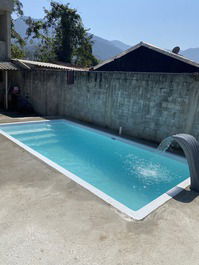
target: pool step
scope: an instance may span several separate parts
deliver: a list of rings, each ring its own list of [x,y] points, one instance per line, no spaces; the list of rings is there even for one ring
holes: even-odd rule
[[[32,133],[36,134],[35,133],[45,132],[54,131],[50,128],[40,128],[36,129],[32,129],[20,130],[15,131],[17,130],[13,131],[15,130],[7,130],[6,132],[11,135],[14,136],[20,135],[22,134],[26,134],[27,136],[27,133]]]
[[[31,144],[25,141],[23,143],[29,146],[30,147],[34,147],[32,148],[36,147],[40,147],[46,145],[56,144],[59,143],[59,140],[58,140],[54,138],[51,138],[53,139],[49,139],[40,141],[35,140],[35,142],[31,143]]]

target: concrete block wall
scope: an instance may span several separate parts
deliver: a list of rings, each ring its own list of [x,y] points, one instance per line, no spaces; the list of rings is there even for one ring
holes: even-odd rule
[[[158,142],[170,135],[178,133],[189,133],[195,136],[199,141],[199,76],[196,74],[170,74],[148,73],[100,72],[75,72],[75,82],[71,85],[67,85],[67,76],[66,72],[58,71],[26,71],[12,74],[10,78],[11,82],[20,85],[24,94],[29,96],[32,103],[36,111],[43,115],[60,115],[88,122],[112,129],[118,130],[121,125],[124,133],[133,136]]]

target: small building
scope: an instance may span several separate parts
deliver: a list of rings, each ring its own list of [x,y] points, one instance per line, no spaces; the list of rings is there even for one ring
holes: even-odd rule
[[[97,71],[110,71],[133,72],[150,72],[171,73],[190,73],[199,72],[199,64],[186,58],[183,56],[167,50],[162,49],[147,43],[142,42],[114,57],[99,64],[90,70]]]
[[[27,60],[19,59],[11,59],[8,61],[0,61],[0,108],[3,109],[8,109],[13,106],[11,106],[11,102],[9,102],[9,96],[8,98],[10,88],[14,86],[20,86],[22,81],[23,84],[24,78],[24,74],[25,72],[36,71],[41,71],[39,72],[48,71],[56,72],[61,71],[65,71],[66,73],[67,79],[66,79],[68,84],[72,84],[74,81],[74,72],[83,71],[85,71],[85,69],[69,66],[62,65],[53,63],[48,63],[36,61]]]
[[[8,109],[8,105],[9,101],[8,97],[10,86],[12,83],[13,77],[20,75],[24,71],[46,70],[57,71],[67,71],[67,82],[73,82],[74,77],[73,74],[74,71],[82,71],[86,69],[83,69],[59,64],[59,63],[55,64],[51,63],[40,62],[28,60],[12,59],[11,56],[11,14],[13,10],[13,0],[0,0],[0,108]]]

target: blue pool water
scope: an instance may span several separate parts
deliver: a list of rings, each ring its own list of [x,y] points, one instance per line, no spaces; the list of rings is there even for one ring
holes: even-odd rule
[[[185,162],[157,153],[151,148],[147,148],[141,145],[135,143],[129,144],[122,141],[113,139],[111,136],[102,134],[100,132],[62,120],[44,122],[8,125],[0,126],[0,129],[29,147],[76,175],[82,179],[134,211],[138,210],[183,181],[189,177],[189,171],[188,166]]]

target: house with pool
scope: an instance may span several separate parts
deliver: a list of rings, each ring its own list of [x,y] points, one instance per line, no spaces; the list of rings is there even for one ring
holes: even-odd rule
[[[1,255],[0,264],[90,264],[94,265],[107,264],[114,265],[151,264],[197,264],[199,241],[199,196],[199,64],[173,52],[167,51],[144,42],[139,43],[125,52],[90,69],[76,68],[57,64],[11,58],[10,49],[10,17],[12,9],[12,1],[0,0],[0,155],[0,251]]]

